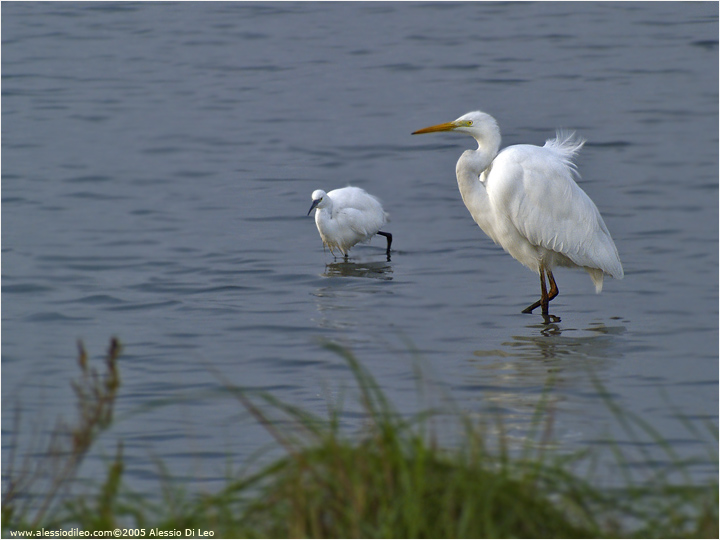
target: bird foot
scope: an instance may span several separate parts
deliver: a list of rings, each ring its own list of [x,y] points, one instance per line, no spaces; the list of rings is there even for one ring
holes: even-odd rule
[[[548,312],[543,312],[542,315],[545,324],[549,324],[554,323],[561,322],[561,318],[557,316],[546,313]],[[535,308],[540,307],[540,305],[534,305],[529,306],[522,311],[523,314],[531,314]]]

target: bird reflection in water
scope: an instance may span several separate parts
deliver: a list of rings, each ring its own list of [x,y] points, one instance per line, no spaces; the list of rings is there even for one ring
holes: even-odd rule
[[[584,329],[540,324],[528,325],[525,332],[516,332],[497,348],[472,351],[472,361],[478,369],[468,376],[465,387],[478,389],[478,416],[483,417],[490,410],[502,415],[502,427],[496,434],[506,445],[523,449],[553,445],[556,437],[565,440],[586,437],[584,431],[573,423],[563,424],[567,417],[559,412],[569,413],[571,417],[585,402],[577,397],[578,389],[587,388],[588,375],[606,363],[622,358],[623,347],[616,344],[627,329],[619,320],[616,325],[609,322],[588,323]],[[527,437],[532,433],[542,434],[537,440]],[[539,411],[543,413],[542,424],[539,424]],[[542,425],[541,432],[533,431]]]
[[[371,278],[385,280],[392,280],[392,275],[393,270],[388,257],[388,261],[366,262],[354,262],[345,260],[337,261],[327,264],[325,270],[324,277],[356,277]]]
[[[526,326],[532,331],[527,335],[515,335],[502,344],[505,349],[490,351],[476,351],[472,354],[477,357],[502,356],[505,363],[508,359],[523,360],[543,360],[569,358],[583,358],[593,360],[605,359],[616,354],[611,352],[614,341],[610,336],[623,334],[627,328],[621,324],[611,326],[601,322],[589,324],[584,330],[568,327],[563,328],[558,324],[535,324]]]
[[[331,279],[324,280],[324,284],[313,292],[319,317],[314,318],[319,329],[326,330],[348,332],[368,332],[369,324],[363,306],[368,306],[367,302],[377,294],[394,295],[394,287],[381,285],[386,281],[392,280],[392,266],[387,262],[337,260],[326,265],[323,277]],[[372,279],[344,279],[353,277]]]

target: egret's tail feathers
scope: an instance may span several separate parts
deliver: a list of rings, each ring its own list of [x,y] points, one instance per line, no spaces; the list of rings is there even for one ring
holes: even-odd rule
[[[576,167],[573,160],[585,143],[585,139],[579,136],[573,131],[557,130],[555,139],[548,139],[545,143],[544,147],[554,152],[571,168],[576,172]]]
[[[587,268],[586,266],[586,270],[590,276],[595,286],[596,294],[599,294],[602,290],[603,286],[604,274],[602,270],[594,268]]]
[[[598,294],[602,291],[603,285],[604,276],[605,272],[601,269],[585,267],[585,269],[590,276],[595,286],[596,292]],[[607,273],[615,279],[621,280],[625,276],[622,268],[618,260],[618,267],[612,269],[612,272],[608,271]]]

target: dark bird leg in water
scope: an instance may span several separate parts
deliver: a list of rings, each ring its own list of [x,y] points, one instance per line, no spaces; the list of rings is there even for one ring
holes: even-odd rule
[[[390,255],[390,250],[392,242],[392,234],[390,233],[384,232],[379,230],[377,234],[386,237],[387,241],[387,246],[386,253],[389,258]]]

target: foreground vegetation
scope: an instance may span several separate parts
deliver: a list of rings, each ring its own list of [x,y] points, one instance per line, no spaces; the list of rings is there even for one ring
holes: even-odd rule
[[[266,394],[228,387],[228,392],[262,424],[285,450],[285,456],[252,474],[231,480],[219,493],[183,499],[169,489],[161,505],[126,494],[122,488],[122,448],[108,468],[107,478],[92,494],[69,495],[67,489],[95,438],[111,424],[114,400],[120,384],[116,362],[121,347],[114,339],[105,360],[103,375],[88,366],[87,353],[80,347],[81,378],[73,384],[80,412],[74,426],[57,426],[45,462],[23,463],[5,471],[2,510],[2,537],[9,537],[13,531],[47,529],[111,530],[119,526],[145,529],[144,537],[159,536],[158,531],[184,536],[187,529],[208,532],[217,537],[400,538],[499,538],[718,537],[718,485],[672,484],[665,474],[639,485],[630,484],[622,489],[601,489],[571,471],[572,459],[531,450],[512,457],[501,440],[490,449],[486,439],[489,426],[479,426],[457,412],[463,443],[447,449],[435,441],[430,412],[408,420],[397,415],[374,379],[347,350],[328,345],[344,358],[355,376],[366,418],[364,433],[349,436],[341,433],[338,411],[324,420]],[[542,431],[542,406],[538,407],[538,431]],[[37,482],[48,481],[46,488],[38,491]],[[640,429],[650,429],[638,421]]]

